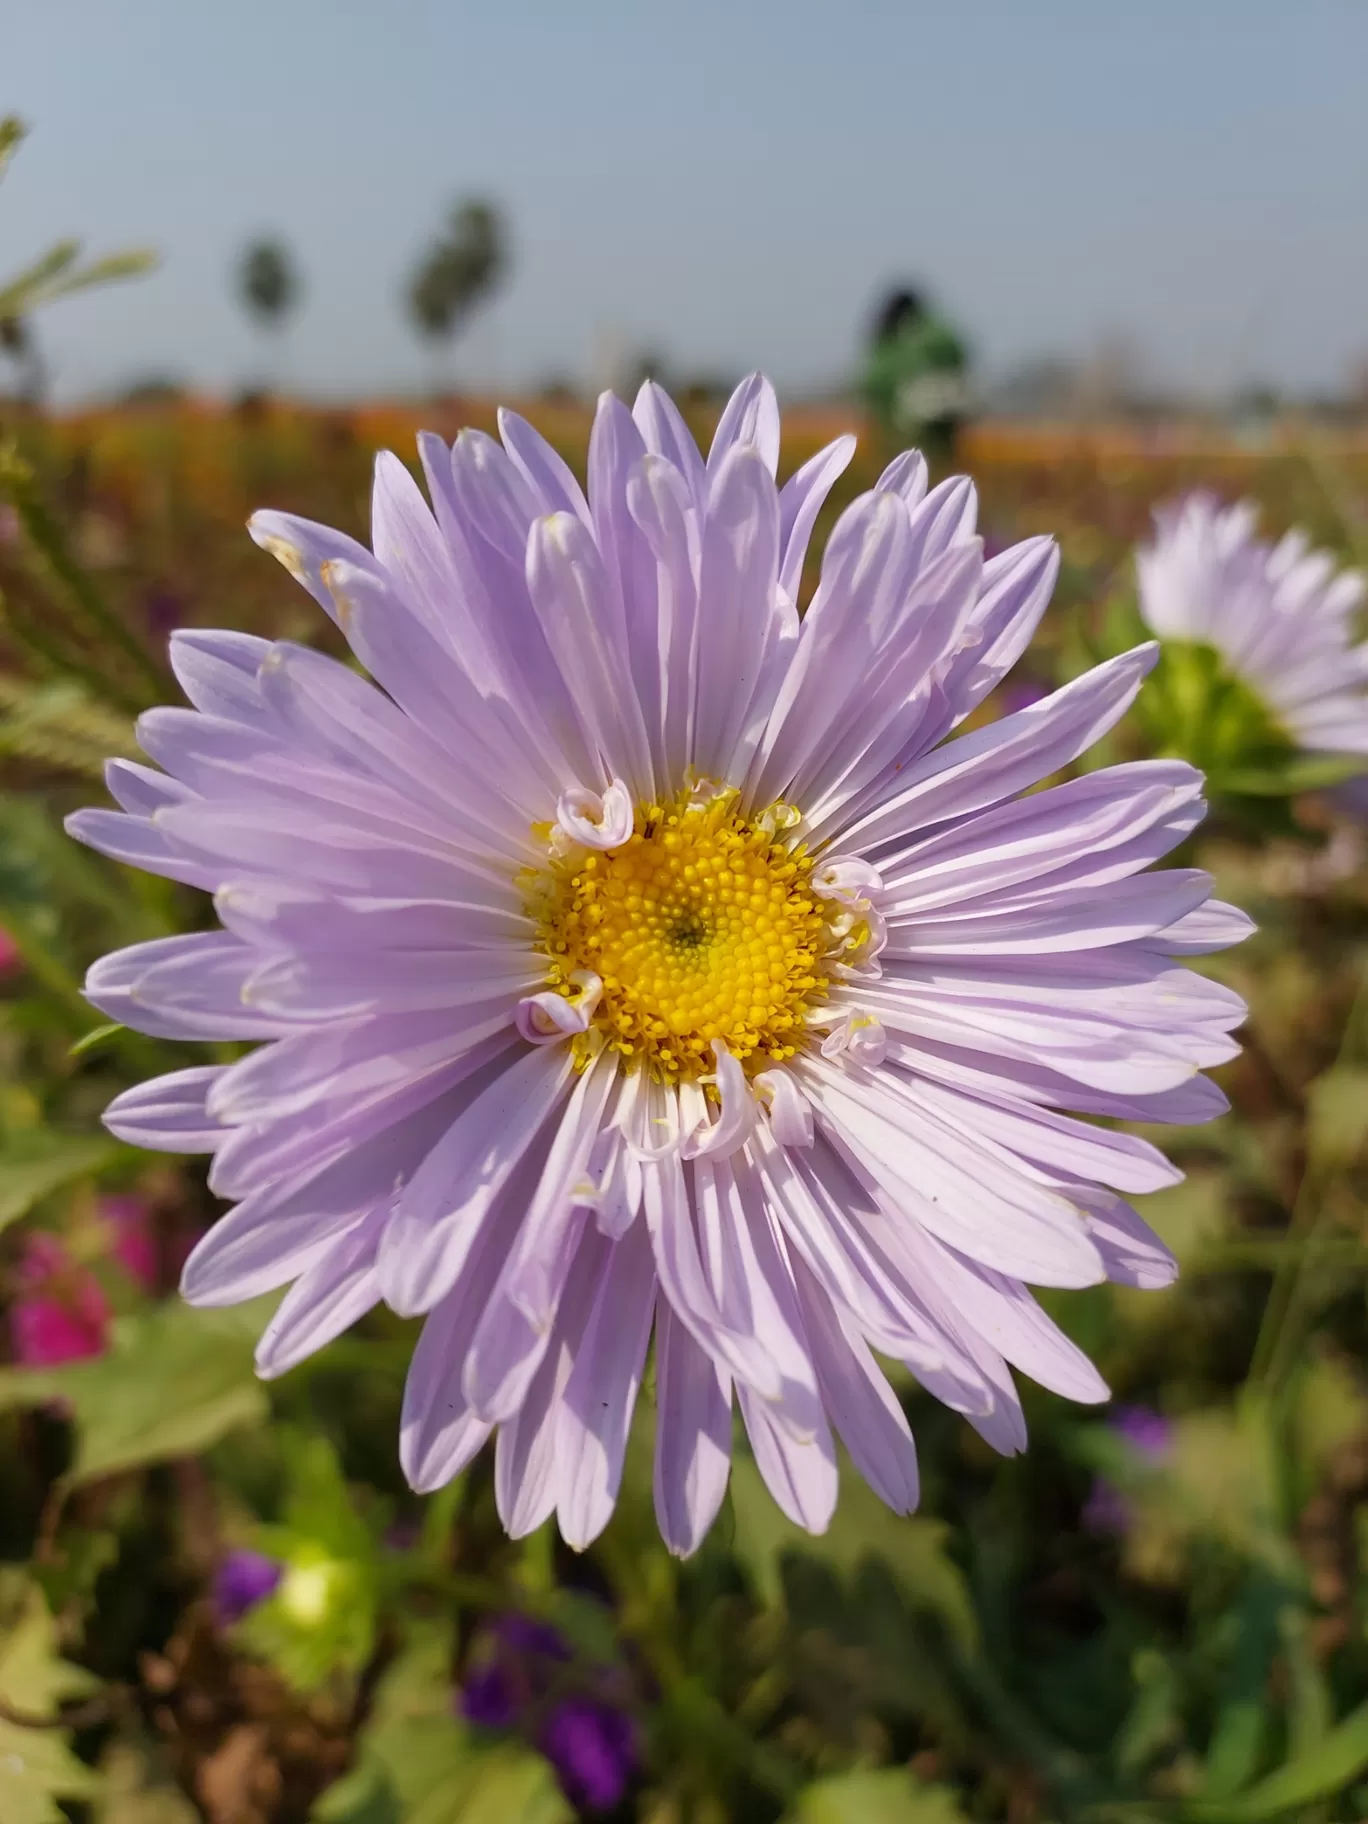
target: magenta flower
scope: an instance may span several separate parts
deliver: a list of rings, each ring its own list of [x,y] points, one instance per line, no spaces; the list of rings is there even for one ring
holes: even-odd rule
[[[1027,646],[1056,576],[1054,545],[1036,537],[984,563],[967,479],[928,490],[922,458],[905,454],[836,523],[806,618],[795,612],[806,547],[820,506],[854,447],[843,437],[778,487],[779,418],[769,384],[753,377],[730,400],[705,461],[666,394],[648,383],[632,411],[605,395],[590,440],[588,494],[530,426],[505,412],[501,435],[420,440],[432,507],[394,456],[377,463],[371,551],[324,526],[258,513],[252,532],[333,615],[375,683],[313,650],[232,633],[178,633],[171,659],[194,708],[149,711],[138,738],[161,769],[114,760],[107,776],[124,810],[77,812],[70,831],[113,856],[213,892],[223,928],[120,950],[91,969],[86,993],[107,1016],[163,1038],[261,1040],[239,1063],[188,1069],[125,1092],[106,1119],[130,1143],[213,1154],[212,1188],[235,1203],[186,1263],[184,1296],[218,1306],[290,1285],[257,1354],[263,1374],[281,1374],[379,1302],[429,1317],[408,1376],[400,1458],[415,1488],[444,1484],[496,1433],[495,1486],[504,1525],[520,1536],[556,1512],[565,1539],[582,1548],[609,1520],[651,1333],[656,1351],[656,1510],[670,1547],[692,1552],[718,1512],[729,1470],[735,1401],[774,1499],[803,1527],[824,1529],[837,1498],[836,1434],[873,1487],[899,1512],[918,1500],[913,1437],[872,1351],[891,1355],[1006,1453],[1027,1441],[1011,1367],[1078,1401],[1107,1396],[1098,1373],[1034,1302],[1029,1285],[1168,1284],[1174,1260],[1126,1199],[1179,1177],[1153,1145],[1088,1119],[1201,1122],[1227,1106],[1199,1071],[1231,1057],[1243,1003],[1180,959],[1236,942],[1251,928],[1196,869],[1149,872],[1202,818],[1201,775],[1176,760],[1113,766],[1040,790],[1125,713],[1155,655],[1151,645],[1114,659],[1026,709],[954,736]]]
[[[11,1343],[14,1360],[23,1366],[50,1367],[103,1354],[113,1313],[106,1293],[92,1269],[72,1260],[61,1238],[49,1232],[36,1231],[26,1237],[14,1277],[16,1294],[10,1314]],[[156,1279],[156,1251],[145,1204],[134,1196],[107,1196],[100,1201],[99,1215],[110,1231],[109,1254],[141,1289],[152,1290]]]
[[[22,966],[22,954],[12,935],[0,926],[0,978],[10,975]]]

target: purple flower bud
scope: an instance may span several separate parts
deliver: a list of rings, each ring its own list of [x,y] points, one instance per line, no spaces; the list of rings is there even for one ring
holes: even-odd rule
[[[183,624],[186,611],[185,601],[176,591],[162,586],[154,586],[148,590],[144,599],[144,609],[147,627],[152,635],[158,639],[164,639]]]
[[[1135,1452],[1149,1464],[1155,1466],[1162,1464],[1172,1447],[1173,1437],[1172,1422],[1152,1409],[1144,1406],[1120,1406],[1108,1420],[1109,1428],[1131,1446]]]
[[[555,1768],[566,1795],[578,1806],[590,1811],[609,1811],[619,1803],[638,1762],[637,1745],[632,1720],[622,1711],[587,1699],[575,1698],[564,1701],[553,1710],[540,1735],[538,1746]]]
[[[246,1548],[229,1551],[219,1565],[214,1580],[214,1603],[221,1626],[232,1625],[249,1610],[274,1593],[282,1578],[283,1568],[279,1562],[261,1553]]]
[[[495,1624],[494,1631],[501,1649],[506,1653],[528,1659],[545,1659],[556,1662],[570,1658],[570,1649],[563,1636],[555,1627],[518,1612],[509,1612],[500,1617]]]
[[[1135,1405],[1118,1407],[1108,1420],[1108,1429],[1127,1444],[1143,1466],[1158,1469],[1171,1451],[1173,1437],[1172,1422],[1151,1408]],[[1082,1522],[1089,1530],[1124,1534],[1130,1531],[1134,1521],[1132,1504],[1124,1493],[1102,1476],[1095,1481],[1082,1511]]]
[[[1118,1489],[1104,1478],[1098,1477],[1094,1482],[1082,1509],[1080,1518],[1084,1527],[1092,1532],[1124,1535],[1130,1531],[1134,1517],[1130,1503]]]
[[[504,1730],[512,1727],[517,1719],[518,1705],[514,1683],[505,1667],[497,1663],[492,1663],[470,1673],[460,1691],[460,1711],[467,1720],[485,1728]]]
[[[458,1696],[459,1710],[468,1721],[491,1729],[517,1729],[533,1740],[554,1766],[565,1793],[577,1806],[591,1811],[610,1810],[618,1803],[638,1762],[636,1735],[630,1715],[608,1698],[604,1676],[591,1672],[592,1694],[564,1695],[564,1681],[571,1676],[569,1644],[555,1627],[512,1611],[497,1618],[485,1633]]]

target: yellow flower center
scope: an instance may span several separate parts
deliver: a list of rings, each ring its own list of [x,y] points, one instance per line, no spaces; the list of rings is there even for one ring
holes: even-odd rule
[[[807,1011],[828,989],[822,961],[835,946],[842,908],[812,891],[813,859],[804,846],[783,840],[800,818],[790,806],[742,815],[734,789],[703,795],[695,789],[667,802],[636,807],[633,834],[622,847],[604,853],[578,848],[554,855],[532,892],[532,911],[539,924],[539,946],[549,958],[548,985],[573,1000],[581,971],[592,971],[603,983],[586,1044],[607,1043],[632,1065],[649,1067],[666,1081],[692,1080],[713,1070],[712,1044],[720,1038],[751,1074],[794,1055],[802,1038]]]

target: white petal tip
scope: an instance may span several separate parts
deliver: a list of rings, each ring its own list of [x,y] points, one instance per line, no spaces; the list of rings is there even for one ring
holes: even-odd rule
[[[573,844],[595,850],[608,851],[621,847],[631,838],[634,826],[634,814],[630,792],[621,780],[615,778],[602,795],[577,787],[562,793],[557,805],[556,822],[558,831],[564,839]]]

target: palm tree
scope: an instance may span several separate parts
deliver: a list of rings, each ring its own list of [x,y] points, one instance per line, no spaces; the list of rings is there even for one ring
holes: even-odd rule
[[[492,291],[502,277],[506,264],[506,243],[502,220],[492,204],[471,198],[454,209],[446,232],[437,238],[411,274],[406,292],[409,314],[419,334],[434,345],[448,343],[482,299]]]
[[[279,240],[263,239],[251,244],[243,254],[239,274],[239,286],[243,302],[262,327],[269,330],[279,330],[297,302],[299,291],[297,271],[287,248]]]
[[[277,239],[263,238],[250,244],[243,253],[239,268],[238,283],[241,300],[262,331],[275,345],[268,362],[267,391],[279,384],[278,363],[279,338],[299,298],[300,284],[296,265],[285,244]]]

